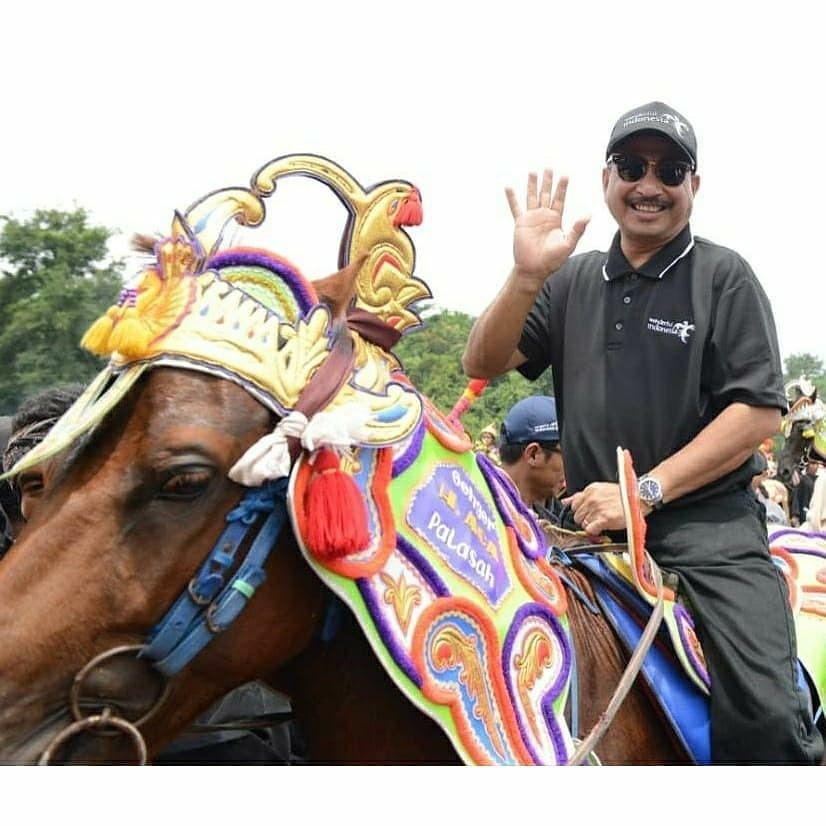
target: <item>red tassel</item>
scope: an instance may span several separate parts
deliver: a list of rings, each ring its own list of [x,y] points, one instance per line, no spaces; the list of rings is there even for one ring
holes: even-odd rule
[[[307,546],[319,559],[326,560],[336,559],[367,548],[370,540],[366,507],[361,493],[352,477],[341,469],[338,456],[334,451],[326,448],[319,451],[313,463],[314,475],[308,485],[305,502],[305,511],[307,515]]]

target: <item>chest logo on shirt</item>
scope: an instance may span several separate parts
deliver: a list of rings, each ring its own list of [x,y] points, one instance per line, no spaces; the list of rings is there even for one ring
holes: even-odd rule
[[[649,317],[647,325],[648,330],[660,334],[677,336],[683,344],[688,343],[691,332],[695,330],[695,325],[686,320],[678,321],[669,321],[659,318]]]

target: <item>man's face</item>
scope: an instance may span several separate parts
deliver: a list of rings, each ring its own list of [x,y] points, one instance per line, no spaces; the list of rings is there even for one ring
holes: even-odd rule
[[[655,174],[655,169],[650,163],[642,179],[635,182],[626,182],[621,179],[614,164],[609,164],[603,171],[603,186],[605,201],[610,211],[620,228],[623,239],[647,247],[665,245],[677,235],[689,221],[692,210],[694,196],[699,187],[700,179],[696,174],[687,174],[682,183],[673,187],[664,185]],[[651,134],[640,134],[631,137],[616,148],[616,152],[637,156],[647,161],[685,160],[677,146],[666,138]]]
[[[537,445],[538,449],[535,455],[536,462],[533,466],[534,476],[534,488],[540,492],[542,500],[559,496],[565,486],[564,466],[561,453],[558,448],[549,452],[545,452]]]

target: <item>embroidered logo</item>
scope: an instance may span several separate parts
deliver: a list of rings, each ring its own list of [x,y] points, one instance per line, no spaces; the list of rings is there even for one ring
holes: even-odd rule
[[[627,118],[623,121],[622,128],[626,129],[633,125],[646,122],[654,122],[669,126],[669,124],[679,137],[685,137],[691,130],[689,125],[674,114],[662,112],[655,110],[650,110],[642,112],[638,112]]]
[[[678,336],[682,343],[687,343],[690,336],[691,332],[695,330],[695,325],[686,320],[675,322],[657,318],[649,318],[647,326],[648,330],[658,333]]]

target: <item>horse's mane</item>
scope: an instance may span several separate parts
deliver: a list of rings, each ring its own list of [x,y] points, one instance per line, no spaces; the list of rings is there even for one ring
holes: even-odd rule
[[[79,382],[45,389],[24,401],[12,419],[9,439],[5,447],[2,458],[3,469],[8,470],[33,447],[40,442],[55,423],[68,409],[85,389]]]

